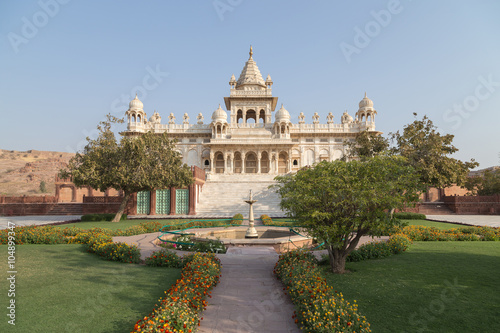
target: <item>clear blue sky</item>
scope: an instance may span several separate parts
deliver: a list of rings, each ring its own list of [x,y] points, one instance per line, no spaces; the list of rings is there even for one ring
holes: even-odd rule
[[[500,1],[273,1],[240,0],[200,1],[120,1],[42,0],[38,1],[2,1],[0,5],[0,112],[1,116],[0,145],[1,149],[72,151],[83,148],[85,139],[108,112],[121,117],[137,89],[148,117],[157,109],[166,123],[169,112],[174,112],[178,123],[186,111],[194,123],[198,113],[202,112],[207,123],[212,113],[229,93],[228,81],[233,73],[238,77],[248,56],[249,46],[253,45],[254,57],[264,77],[270,74],[274,82],[273,93],[291,114],[295,123],[300,112],[304,112],[309,123],[314,112],[318,112],[325,123],[328,112],[333,112],[338,123],[345,108],[353,116],[366,90],[378,112],[376,128],[385,133],[394,132],[413,121],[413,112],[430,117],[441,131],[455,135],[455,145],[461,150],[454,156],[463,160],[475,158],[482,168],[500,164]],[[149,72],[156,72],[156,81]]]

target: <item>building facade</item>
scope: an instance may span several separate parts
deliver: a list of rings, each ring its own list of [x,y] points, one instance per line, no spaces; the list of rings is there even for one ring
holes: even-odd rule
[[[373,107],[373,103],[366,95],[359,103],[359,107],[354,118],[346,112],[341,115],[340,122],[336,123],[331,112],[326,115],[326,123],[320,123],[320,114],[314,113],[311,123],[306,123],[305,115],[301,112],[296,123],[292,122],[290,115],[283,105],[277,110],[278,97],[272,95],[273,82],[270,75],[264,80],[253,58],[253,50],[250,46],[249,58],[242,70],[238,80],[232,75],[229,82],[230,88],[229,97],[224,97],[225,111],[220,105],[212,114],[211,118],[206,123],[202,113],[197,114],[196,123],[190,123],[189,115],[185,113],[180,123],[176,123],[176,117],[170,112],[167,123],[163,124],[160,114],[156,112],[148,119],[142,103],[136,96],[130,103],[126,112],[127,122],[127,135],[137,135],[149,131],[157,133],[167,132],[170,138],[177,140],[177,148],[187,165],[200,167],[209,174],[284,174],[324,160],[332,161],[341,158],[344,154],[344,141],[353,139],[358,133],[367,130],[375,133],[375,116],[377,112]]]

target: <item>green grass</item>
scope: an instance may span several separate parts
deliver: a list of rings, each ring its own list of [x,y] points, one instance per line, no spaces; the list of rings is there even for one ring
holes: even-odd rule
[[[6,308],[8,302],[6,277],[7,265],[7,245],[1,245],[0,250],[2,261],[0,265],[2,282],[0,286],[1,304],[3,311],[0,323],[0,332],[130,332],[136,321],[152,311],[157,301],[180,276],[180,269],[156,268],[138,265],[104,261],[93,255],[86,253],[81,245],[21,245],[16,247],[16,325],[12,326],[7,323]]]
[[[410,226],[411,225],[420,225],[428,227],[433,227],[444,230],[461,227],[464,227],[464,225],[460,224],[447,223],[431,221],[427,220],[400,220],[403,222],[408,222]]]
[[[372,326],[373,332],[500,332],[500,326],[500,263],[500,242],[460,242],[415,242],[407,253],[379,260],[370,260],[354,263],[347,263],[346,268],[352,272],[340,276],[327,273],[327,280],[335,289],[342,292],[349,301],[357,300],[360,312],[367,317]]]
[[[137,225],[141,223],[146,222],[158,221],[164,225],[168,225],[187,222],[190,220],[164,219],[165,220],[156,219],[131,219],[129,220],[125,220],[118,222],[98,221],[100,222],[78,222],[66,224],[59,225],[53,226],[60,228],[67,228],[75,227],[83,229],[90,229],[95,227],[102,228],[106,228],[112,230],[116,230],[120,229],[123,230],[131,226]]]

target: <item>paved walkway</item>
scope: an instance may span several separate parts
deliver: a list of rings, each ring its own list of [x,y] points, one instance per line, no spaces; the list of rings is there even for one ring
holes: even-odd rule
[[[61,216],[56,215],[52,216],[48,215],[44,215],[42,216],[7,216],[9,217],[4,216],[0,217],[0,229],[6,229],[8,225],[8,222],[13,222],[17,226],[40,225],[44,225],[55,224],[63,222],[71,221],[80,220],[81,215],[59,215]]]
[[[426,215],[427,219],[429,220],[443,222],[459,223],[460,224],[479,226],[500,227],[500,215]]]
[[[202,314],[204,319],[199,330],[200,333],[223,333],[264,332],[271,333],[294,332],[301,332],[292,318],[294,307],[289,298],[283,291],[283,285],[273,274],[274,265],[278,259],[278,255],[272,247],[233,247],[224,255],[220,255],[222,266],[222,275],[221,282],[212,292],[212,298],[208,300],[208,307]]]

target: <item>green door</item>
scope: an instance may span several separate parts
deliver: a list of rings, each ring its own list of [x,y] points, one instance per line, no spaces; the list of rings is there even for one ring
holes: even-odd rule
[[[165,189],[161,190],[156,190],[156,214],[161,215],[166,215],[170,214],[170,190],[168,189]]]
[[[177,189],[176,192],[176,214],[183,215],[187,215],[189,211],[189,190],[187,189]]]
[[[148,191],[142,191],[137,193],[137,214],[140,215],[148,215],[150,212],[150,192]]]

